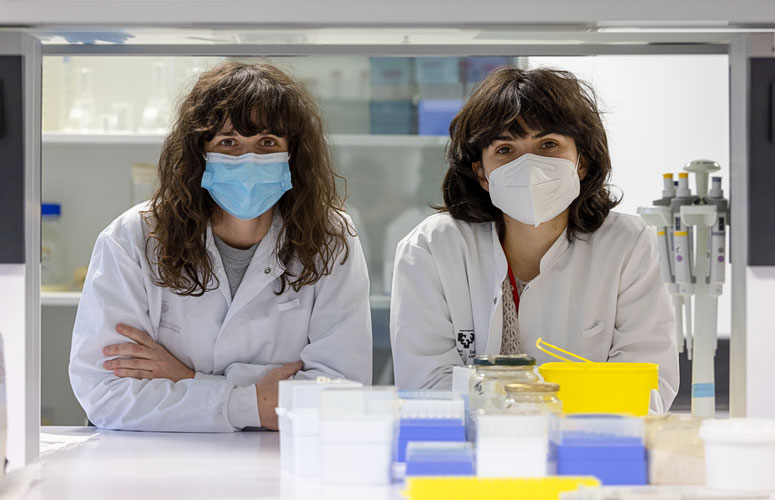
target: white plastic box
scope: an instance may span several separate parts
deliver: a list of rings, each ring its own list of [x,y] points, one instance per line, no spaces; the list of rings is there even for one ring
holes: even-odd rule
[[[476,448],[476,476],[494,478],[525,477],[543,477],[554,473],[554,463],[550,458],[549,438],[550,416],[545,414],[527,415],[510,415],[487,414],[478,416]]]
[[[295,475],[304,476],[316,476],[320,474],[320,396],[323,389],[329,387],[344,387],[355,388],[362,387],[362,383],[344,380],[331,380],[323,376],[315,380],[281,380],[278,385],[278,405],[276,409],[280,434],[281,462],[282,470]]]
[[[735,418],[726,420],[705,420],[700,427],[700,438],[704,441],[707,485],[712,488],[722,490],[753,491],[775,492],[775,419]]]
[[[398,415],[398,400],[395,388],[390,386],[357,389],[327,388],[321,394],[320,427],[321,459],[321,478],[323,483],[333,484],[385,485],[391,483],[391,464],[395,455]]]

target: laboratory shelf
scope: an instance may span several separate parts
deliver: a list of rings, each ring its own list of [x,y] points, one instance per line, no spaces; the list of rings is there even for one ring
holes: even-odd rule
[[[48,306],[73,307],[78,306],[81,296],[81,292],[41,292],[41,306]],[[390,295],[373,295],[370,297],[371,309],[389,309],[390,303]]]
[[[41,292],[41,306],[55,306],[74,307],[78,305],[81,297],[81,292]]]
[[[160,145],[165,138],[165,134],[104,133],[94,134],[61,133],[59,132],[44,132],[42,135],[42,144],[49,144],[76,145]]]
[[[85,134],[54,132],[44,132],[42,136],[42,144],[71,145],[161,145],[167,134],[117,133],[105,133]],[[389,147],[406,147],[431,146],[444,147],[448,141],[448,136],[438,136],[363,134],[331,134],[330,138],[331,144],[338,147],[372,147],[376,146]]]

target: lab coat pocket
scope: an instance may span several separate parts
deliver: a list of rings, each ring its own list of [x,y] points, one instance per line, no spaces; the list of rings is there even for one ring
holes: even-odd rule
[[[581,338],[588,339],[602,332],[605,328],[605,321],[596,321],[592,326],[586,329],[581,331]]]
[[[294,299],[287,302],[277,304],[277,311],[280,312],[291,310],[299,307],[300,303],[299,298]]]

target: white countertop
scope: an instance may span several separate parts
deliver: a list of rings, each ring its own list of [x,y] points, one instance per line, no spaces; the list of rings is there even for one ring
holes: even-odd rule
[[[71,440],[96,434],[94,438],[76,446],[44,454],[41,459],[40,477],[23,498],[27,499],[139,499],[143,500],[181,498],[191,499],[238,498],[266,499],[275,498],[307,500],[321,499],[400,500],[402,485],[378,487],[334,486],[322,485],[318,478],[299,478],[280,471],[279,433],[273,432],[241,432],[226,434],[207,434],[107,431],[89,427],[43,427],[41,432]]]

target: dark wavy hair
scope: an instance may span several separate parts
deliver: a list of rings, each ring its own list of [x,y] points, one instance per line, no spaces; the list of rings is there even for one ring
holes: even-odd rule
[[[287,139],[293,187],[282,196],[277,205],[284,223],[274,252],[285,268],[278,295],[289,286],[297,291],[303,286],[313,284],[326,274],[330,274],[341,252],[343,264],[350,254],[345,232],[353,232],[342,213],[343,201],[336,191],[336,179],[320,113],[315,101],[302,85],[272,65],[225,62],[202,74],[180,106],[178,117],[163,145],[159,163],[159,187],[153,195],[145,217],[151,227],[147,244],[153,243],[153,252],[158,270],[154,283],[171,289],[180,295],[200,296],[219,285],[206,249],[206,227],[217,206],[208,192],[200,186],[205,167],[204,148],[227,121],[243,136],[249,137],[265,131]],[[289,265],[295,258],[301,270],[294,276]]]
[[[570,204],[567,236],[570,242],[583,233],[592,233],[600,227],[609,213],[619,202],[608,189],[611,167],[606,135],[592,88],[569,72],[551,69],[524,70],[513,67],[502,67],[490,72],[450,123],[450,141],[445,154],[449,167],[442,186],[444,204],[440,209],[449,212],[454,218],[473,223],[495,221],[499,235],[503,236],[505,229],[502,211],[492,204],[489,194],[480,184],[471,164],[481,161],[483,150],[505,131],[520,139],[528,134],[522,124],[535,131],[560,134],[573,138],[580,156],[580,165],[587,170],[580,186],[580,196]]]

